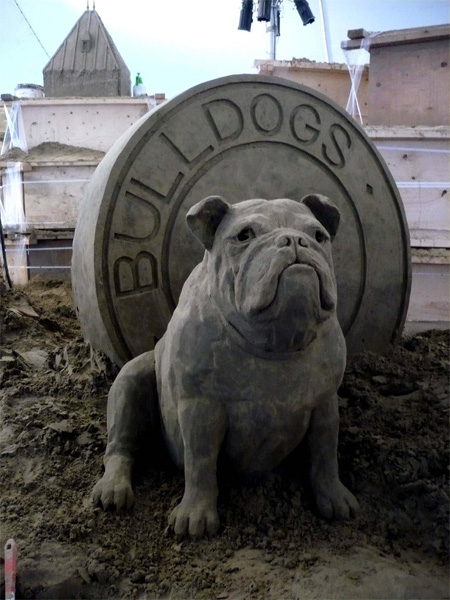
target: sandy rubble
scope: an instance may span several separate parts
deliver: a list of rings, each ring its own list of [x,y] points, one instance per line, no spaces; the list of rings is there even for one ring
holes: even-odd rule
[[[0,475],[2,490],[0,502],[0,546],[12,536],[19,546],[19,598],[179,598],[238,599],[257,598],[273,600],[301,598],[448,598],[448,543],[449,503],[448,488],[449,332],[429,332],[404,340],[385,356],[362,354],[351,358],[340,393],[341,426],[339,452],[342,479],[357,496],[363,509],[360,517],[352,523],[329,523],[317,517],[305,479],[305,456],[302,448],[266,479],[241,482],[222,478],[219,511],[222,527],[215,539],[195,541],[175,538],[167,528],[167,513],[182,496],[183,476],[168,466],[150,464],[136,475],[136,506],[130,514],[105,513],[90,506],[89,492],[102,471],[102,457],[105,446],[106,395],[117,370],[107,357],[93,350],[82,339],[72,306],[70,284],[37,278],[21,289],[7,290],[0,281]]]

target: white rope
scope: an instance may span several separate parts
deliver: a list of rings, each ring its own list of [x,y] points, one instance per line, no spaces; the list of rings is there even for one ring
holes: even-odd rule
[[[370,61],[369,49],[373,38],[379,34],[378,33],[371,33],[361,40],[360,48],[352,50],[343,50],[351,81],[351,87],[346,109],[349,114],[354,118],[359,117],[360,123],[363,124],[363,121],[358,98],[358,92],[363,72],[365,67]]]

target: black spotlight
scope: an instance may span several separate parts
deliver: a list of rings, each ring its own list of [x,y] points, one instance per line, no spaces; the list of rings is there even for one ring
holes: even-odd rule
[[[311,24],[316,20],[311,10],[307,1],[305,0],[294,0],[296,8],[302,20],[304,26]]]
[[[272,0],[259,0],[258,5],[258,7],[257,20],[261,22],[262,21],[270,22],[271,18],[271,10]]]
[[[242,30],[250,32],[253,19],[252,15],[253,13],[253,0],[242,0],[242,7],[240,13],[240,17],[239,21],[238,30]]]

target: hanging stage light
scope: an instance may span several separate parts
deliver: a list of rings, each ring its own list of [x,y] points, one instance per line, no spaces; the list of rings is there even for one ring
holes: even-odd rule
[[[259,0],[258,5],[258,7],[257,20],[261,22],[262,21],[270,22],[271,18],[271,10],[272,0]]]
[[[270,58],[275,61],[276,55],[276,38],[280,36],[280,17],[282,0],[258,0],[257,17],[258,22],[265,21],[269,23],[265,30],[271,34],[271,43]],[[254,0],[242,0],[238,29],[250,32],[253,19]],[[301,18],[304,26],[315,22],[315,18],[308,4],[307,0],[292,0]]]
[[[240,17],[239,21],[238,30],[242,30],[250,32],[253,19],[252,15],[253,13],[253,0],[242,0],[242,7],[240,13]]]
[[[307,0],[294,0],[296,8],[302,20],[304,26],[311,24],[316,20],[308,4]]]

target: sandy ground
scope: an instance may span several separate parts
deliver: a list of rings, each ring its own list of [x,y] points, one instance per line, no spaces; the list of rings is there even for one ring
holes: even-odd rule
[[[82,340],[72,307],[70,284],[37,278],[23,288],[8,291],[0,281],[0,548],[12,536],[19,547],[18,598],[96,598],[303,599],[436,599],[449,597],[448,559],[449,499],[448,492],[449,332],[430,332],[406,339],[384,356],[363,354],[350,359],[340,394],[341,427],[339,453],[342,479],[358,497],[363,512],[351,523],[329,523],[317,517],[306,482],[302,447],[266,479],[241,482],[222,479],[219,509],[222,527],[215,539],[195,541],[175,538],[167,528],[167,514],[183,494],[183,474],[149,463],[148,470],[135,474],[136,506],[130,514],[105,513],[90,506],[90,491],[102,472],[107,392],[117,370],[104,355],[94,351]]]

